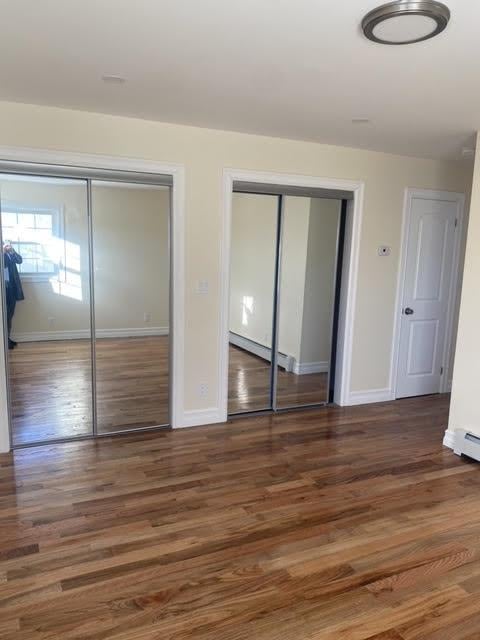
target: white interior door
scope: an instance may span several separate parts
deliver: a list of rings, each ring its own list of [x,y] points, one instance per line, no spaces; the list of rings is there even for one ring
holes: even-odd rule
[[[445,367],[445,347],[447,322],[452,286],[455,246],[455,236],[459,211],[459,198],[454,199],[432,194],[430,198],[427,194],[413,194],[409,201],[409,210],[407,214],[406,255],[404,266],[404,280],[401,316],[396,396],[398,398],[436,393],[440,392],[443,371]]]

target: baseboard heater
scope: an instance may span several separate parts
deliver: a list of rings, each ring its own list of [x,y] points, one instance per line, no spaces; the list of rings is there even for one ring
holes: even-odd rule
[[[271,362],[271,357],[272,353],[271,348],[241,335],[230,331],[229,334],[229,342],[243,350],[251,353],[264,360]],[[291,356],[278,352],[277,357],[277,364],[287,371],[293,371],[294,360],[293,356]]]
[[[465,430],[457,429],[455,435],[454,452],[458,455],[465,455],[477,461],[480,461],[480,437],[474,435]]]

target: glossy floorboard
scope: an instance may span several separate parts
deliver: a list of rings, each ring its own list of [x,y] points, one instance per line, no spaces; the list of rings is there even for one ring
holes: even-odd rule
[[[91,351],[89,340],[64,340],[22,343],[8,355],[11,386],[13,441],[17,445],[34,442],[92,434]],[[167,336],[96,339],[97,369],[97,401],[98,431],[102,433],[169,423],[169,360],[168,355],[169,345]],[[267,362],[235,347],[231,347],[229,370],[229,411],[234,412],[261,409],[269,406],[270,368]],[[279,402],[281,406],[326,401],[327,374],[297,375],[279,370]]]
[[[448,397],[434,397],[345,409],[326,409],[234,420],[230,424],[25,449],[0,457],[0,635],[3,640],[347,640],[474,640],[480,638],[480,465],[458,458],[441,444],[447,419]]]
[[[270,363],[240,348],[230,345],[229,374],[229,389],[228,410],[229,414],[250,411],[256,411],[271,408],[270,401],[270,384],[271,368]],[[324,403],[328,401],[328,375],[324,373],[319,373],[296,375],[279,367],[277,378],[277,405],[280,409],[293,406]]]
[[[59,341],[29,342],[21,343],[9,353],[9,367],[11,386],[12,420],[13,442],[17,444],[92,434],[91,349],[89,340],[63,340]],[[96,344],[97,368],[97,403],[98,429],[99,433],[164,424],[168,424],[168,336],[153,336],[147,337],[97,339]]]

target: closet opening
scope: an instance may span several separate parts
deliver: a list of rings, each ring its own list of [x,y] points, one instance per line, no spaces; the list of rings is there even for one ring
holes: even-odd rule
[[[0,224],[3,253],[1,272],[9,420],[12,448],[168,427],[171,423],[171,316],[171,202],[172,176],[137,172],[43,165],[12,162],[0,164]]]
[[[336,378],[342,353],[339,349],[339,336],[342,330],[342,293],[344,289],[344,272],[348,266],[346,246],[352,225],[353,192],[334,189],[309,188],[234,181],[231,206],[228,338],[228,416],[234,416],[322,406],[335,402]]]

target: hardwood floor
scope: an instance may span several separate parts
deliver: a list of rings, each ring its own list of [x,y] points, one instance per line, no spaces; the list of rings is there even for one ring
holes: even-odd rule
[[[229,374],[229,395],[228,408],[229,414],[251,411],[256,411],[270,408],[270,363],[263,359],[235,346],[230,345]],[[328,402],[328,377],[326,373],[320,373],[297,375],[278,367],[278,383],[277,399],[279,407],[287,407]]]
[[[11,386],[12,426],[14,444],[20,444],[92,434],[91,353],[89,340],[63,340],[59,341],[29,342],[22,343],[9,353],[9,367]],[[97,412],[99,433],[165,424],[169,423],[168,390],[168,336],[153,336],[149,337],[96,339],[97,373]]]
[[[90,343],[86,340],[64,340],[60,341],[25,342],[9,353],[13,436],[14,444],[20,444],[92,434],[91,363]],[[98,431],[102,433],[169,423],[168,336],[153,336],[149,337],[96,339],[97,373],[96,371]],[[233,413],[266,408],[269,402],[270,376],[269,363],[235,347],[230,347],[229,384],[229,411]],[[325,402],[327,395],[327,374],[317,374],[297,376],[279,369],[278,382],[278,397],[280,406]]]
[[[480,465],[459,458],[441,445],[447,420],[448,396],[439,396],[345,409],[331,408],[234,420],[231,424],[43,446],[0,456],[0,634],[3,640],[187,640],[474,640],[480,638]]]
[[[103,339],[96,341],[96,372],[98,431],[102,433],[134,428],[169,424],[169,336],[152,336],[139,338]]]

